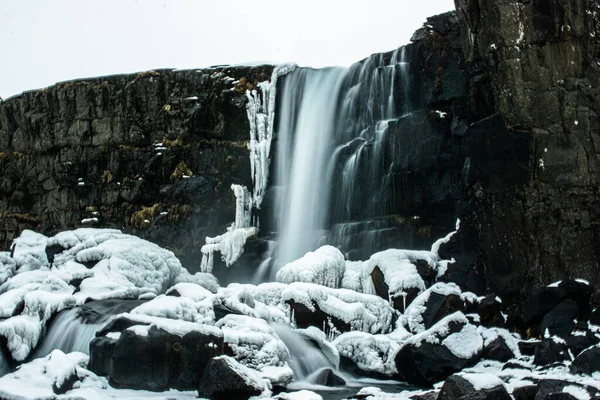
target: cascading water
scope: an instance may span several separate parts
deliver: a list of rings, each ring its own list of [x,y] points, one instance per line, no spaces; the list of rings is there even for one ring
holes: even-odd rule
[[[279,236],[276,263],[282,265],[301,256],[307,251],[313,249],[318,236],[326,226],[330,177],[325,174],[334,144],[333,133],[336,127],[336,106],[346,71],[340,68],[329,68],[324,70],[297,69],[284,77],[279,133],[277,152],[280,156],[276,168],[276,184],[280,187],[276,207],[277,211]]]
[[[77,352],[89,353],[89,344],[94,339],[96,332],[117,315],[131,310],[144,302],[133,300],[102,300],[88,303],[82,306],[69,309],[63,311],[56,316],[50,325],[44,340],[41,345],[37,348],[32,358],[37,358],[46,356],[56,349],[61,349],[64,353]]]
[[[404,48],[391,53],[375,55],[346,69],[332,69],[316,70],[299,68],[284,77],[279,94],[276,164],[276,207],[274,215],[278,229],[278,245],[275,258],[275,271],[286,263],[323,244],[332,244],[347,252],[351,250],[357,255],[371,254],[385,246],[385,235],[393,230],[394,220],[388,217],[392,196],[389,160],[386,160],[386,137],[390,122],[410,112],[409,93],[410,89],[409,72],[410,66],[406,61],[406,52]]]

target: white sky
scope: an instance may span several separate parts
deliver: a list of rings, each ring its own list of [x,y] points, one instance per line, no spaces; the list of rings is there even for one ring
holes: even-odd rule
[[[56,82],[75,78],[141,71],[156,68],[199,68],[217,64],[241,63],[255,61],[292,62],[317,67],[329,65],[346,66],[373,53],[391,50],[407,43],[413,32],[421,26],[426,17],[454,9],[454,0],[166,0],[0,0],[0,96],[6,98],[23,91],[47,86]]]

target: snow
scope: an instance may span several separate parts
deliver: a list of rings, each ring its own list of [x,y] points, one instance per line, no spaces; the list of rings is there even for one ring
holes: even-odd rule
[[[379,373],[390,376],[397,373],[395,361],[395,356],[400,347],[396,342],[383,335],[372,335],[362,332],[347,332],[339,336],[333,343],[336,347],[340,355],[350,359],[363,371],[379,372]]]
[[[452,322],[458,323],[467,326],[468,321],[462,312],[456,312],[445,317],[439,321],[429,329],[416,334],[408,338],[402,343],[401,347],[408,345],[414,345],[419,346],[421,342],[426,342],[434,344],[440,344],[440,339],[449,335],[449,324]],[[451,345],[455,343],[451,342]]]
[[[386,300],[376,296],[358,293],[347,289],[334,289],[310,283],[294,282],[282,291],[282,298],[284,302],[292,300],[305,306],[313,312],[316,304],[324,312],[349,324],[352,329],[373,333],[384,333],[391,330],[394,311]]]
[[[474,325],[465,325],[461,331],[451,334],[442,341],[442,345],[446,347],[457,357],[465,359],[469,359],[479,353],[483,348],[483,339]]]
[[[120,316],[142,325],[147,325],[146,329],[150,329],[151,326],[161,329],[173,335],[176,335],[182,337],[188,333],[194,331],[198,332],[204,335],[212,335],[218,337],[223,337],[223,332],[215,326],[180,320],[176,320],[137,313],[131,313],[122,313]]]
[[[161,295],[137,307],[131,311],[131,314],[139,314],[157,317],[198,323],[203,324],[213,324],[215,319],[212,296],[209,291],[209,296],[202,300],[196,301],[188,297],[177,297]]]
[[[95,223],[99,222],[98,221],[98,218],[94,217],[93,218],[89,218],[83,219],[81,221],[82,224]]]
[[[494,327],[490,328],[479,327],[478,330],[484,341],[484,346],[487,346],[497,338],[500,337],[503,339],[507,346],[513,353],[517,358],[521,355],[518,344],[517,338],[507,330],[503,328],[498,328]]]
[[[243,365],[250,368],[260,371],[267,367],[286,367],[290,356],[288,349],[275,332],[264,320],[256,318],[241,315],[229,314],[218,321],[215,325],[223,331],[224,339],[225,343],[232,349],[235,359]]]
[[[14,259],[10,257],[10,253],[6,252],[0,252],[0,286],[2,285],[10,278],[15,275],[16,269],[16,263]]]
[[[299,390],[299,391],[288,393],[281,393],[273,397],[272,399],[277,400],[323,400],[322,396],[314,392],[307,390]]]
[[[213,293],[202,286],[194,283],[183,282],[176,284],[167,290],[166,294],[168,295],[175,292],[179,293],[182,297],[186,297],[190,298],[195,301],[201,301],[207,298],[212,296]]]
[[[76,375],[80,387],[92,387],[101,388],[102,384],[96,375],[85,369],[89,359],[87,355],[80,353],[65,354],[59,350],[55,350],[46,357],[37,359],[23,365],[14,372],[0,378],[0,397],[15,399],[51,399],[56,398],[52,387],[59,387],[72,376]]]
[[[500,386],[504,386],[503,381],[497,376],[493,374],[485,373],[480,373],[476,374],[472,373],[459,373],[458,375],[465,379],[471,383],[477,391],[482,390],[491,389]]]
[[[344,275],[345,267],[345,262],[343,254],[336,248],[328,245],[321,247],[314,252],[308,252],[302,257],[283,266],[277,273],[276,277],[277,281],[284,283],[303,282],[313,283],[333,288],[339,288]]]
[[[0,322],[0,335],[7,339],[7,347],[13,359],[17,361],[24,361],[30,353],[40,341],[43,327],[39,317],[26,315],[19,315]]]
[[[571,385],[563,387],[563,392],[566,393],[570,394],[579,400],[589,400],[591,397],[587,391],[584,388],[573,385]]]

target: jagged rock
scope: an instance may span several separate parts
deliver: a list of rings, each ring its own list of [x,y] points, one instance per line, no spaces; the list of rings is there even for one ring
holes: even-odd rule
[[[536,385],[527,385],[519,387],[518,387],[513,390],[512,395],[514,396],[515,400],[534,400],[538,390],[538,386]]]
[[[494,360],[498,361],[505,362],[516,357],[516,356],[506,343],[504,339],[500,336],[499,336],[483,348],[481,356],[484,359]]]
[[[483,387],[475,387],[471,380],[476,381],[478,377],[477,374],[471,374],[463,375],[455,374],[446,379],[439,393],[438,400],[497,400],[512,399],[499,378],[496,378],[497,384],[492,386],[488,383]],[[486,374],[486,379],[490,378]]]
[[[91,356],[90,369],[100,375],[107,375],[112,386],[119,388],[126,388],[148,390],[166,390],[172,388],[183,390],[196,390],[200,377],[198,371],[203,371],[211,358],[221,352],[223,348],[223,337],[197,331],[192,331],[180,336],[152,326],[148,328],[137,326],[141,329],[126,329],[122,331],[118,339],[100,338],[94,339],[89,347]]]
[[[444,295],[432,292],[429,298],[425,304],[426,310],[422,313],[423,323],[426,329],[428,329],[445,317],[452,314],[457,311],[464,312],[465,308],[463,300],[458,295],[454,294]]]
[[[585,374],[590,375],[595,372],[600,371],[600,348],[596,346],[584,351],[575,358],[570,367],[570,372],[577,374]]]
[[[245,400],[251,397],[260,395],[265,390],[265,384],[257,379],[254,372],[244,367],[232,358],[227,356],[221,356],[211,359],[206,367],[198,384],[198,389],[199,397],[204,397],[216,400]]]
[[[599,343],[600,343],[600,339],[594,334],[587,330],[585,331],[576,331],[574,332],[566,338],[566,342],[569,349],[574,357],[578,355],[584,350]]]
[[[537,346],[542,342],[538,340],[530,340],[528,341],[520,341],[518,342],[519,350],[523,355],[533,356],[535,353]]]
[[[566,339],[575,327],[575,321],[579,315],[579,307],[576,301],[570,299],[566,299],[545,315],[539,325],[539,334],[545,334],[547,330],[550,335],[556,335]]]
[[[487,327],[505,327],[506,325],[504,319],[502,315],[502,303],[497,298],[494,294],[490,294],[480,301],[478,305],[477,311],[480,317],[480,322],[482,326]]]
[[[478,361],[483,343],[481,340],[481,347],[473,349],[473,353],[464,356],[455,354],[445,340],[454,334],[459,335],[465,333],[472,328],[476,330],[473,326],[466,324],[466,319],[460,320],[441,320],[437,325],[413,338],[402,346],[396,355],[395,360],[397,371],[406,382],[417,385],[428,386],[449,376]],[[442,325],[447,325],[443,332],[436,330]],[[472,339],[468,339],[469,344],[477,346]],[[437,338],[432,341],[432,337]]]
[[[568,348],[563,340],[553,337],[542,340],[535,348],[534,363],[537,365],[547,365],[570,360]]]

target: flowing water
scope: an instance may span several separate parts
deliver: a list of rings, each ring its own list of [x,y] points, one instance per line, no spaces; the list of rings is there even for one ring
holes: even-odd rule
[[[277,231],[277,247],[274,258],[275,272],[286,263],[299,257],[323,244],[331,244],[345,251],[352,250],[370,254],[378,250],[378,239],[384,228],[376,227],[371,230],[373,218],[388,215],[393,193],[389,170],[391,166],[386,158],[389,123],[410,112],[409,91],[409,65],[404,49],[388,54],[376,54],[346,69],[332,68],[319,70],[299,68],[282,78],[277,115],[277,148],[275,154],[275,209],[273,214]],[[359,249],[348,246],[357,244],[356,235],[362,236]],[[346,236],[344,232],[351,232],[354,238]]]
[[[103,300],[91,302],[79,307],[75,307],[61,312],[55,317],[49,326],[45,337],[42,343],[36,350],[32,358],[44,357],[56,349],[61,349],[64,353],[75,352],[73,351],[89,354],[89,344],[95,337],[97,331],[99,330],[118,314],[131,311],[134,308],[143,303],[142,301],[130,300]]]

